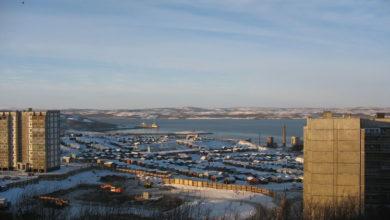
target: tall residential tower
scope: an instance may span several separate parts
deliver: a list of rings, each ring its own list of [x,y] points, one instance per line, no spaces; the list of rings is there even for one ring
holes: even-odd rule
[[[60,150],[59,146],[60,140],[59,134],[60,130],[60,111],[54,111],[36,112],[34,111],[31,110],[27,111],[0,112],[0,169],[5,170],[20,170],[46,172],[60,167]]]
[[[341,202],[347,200],[355,202],[360,211],[370,206],[383,205],[390,205],[390,119],[380,114],[379,117],[368,119],[350,116],[335,117],[329,112],[325,112],[322,118],[309,118],[304,129],[304,199],[305,207],[309,204],[324,204],[336,206]]]

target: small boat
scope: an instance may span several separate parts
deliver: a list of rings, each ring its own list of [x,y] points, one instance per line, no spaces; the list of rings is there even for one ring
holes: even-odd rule
[[[139,129],[156,129],[160,127],[155,123],[149,124],[147,124],[143,122],[144,123],[142,123],[134,128]]]

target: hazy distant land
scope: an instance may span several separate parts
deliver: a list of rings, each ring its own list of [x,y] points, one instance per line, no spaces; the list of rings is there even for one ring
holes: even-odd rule
[[[182,108],[161,108],[139,109],[104,110],[90,109],[72,109],[62,110],[63,114],[74,115],[78,115],[84,117],[102,118],[109,117],[129,118],[138,119],[302,119],[307,117],[320,115],[324,110],[328,110],[338,114],[350,114],[364,116],[372,116],[379,112],[390,112],[390,107],[383,108],[375,107],[369,108],[365,107],[347,108],[268,108],[257,107],[233,108],[207,108],[186,107]]]

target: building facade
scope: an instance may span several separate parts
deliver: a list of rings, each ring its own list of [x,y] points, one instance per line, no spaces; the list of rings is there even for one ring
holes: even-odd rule
[[[30,110],[32,111],[26,111],[0,112],[0,168],[3,170],[21,170],[41,172],[46,172],[60,167],[60,111],[53,111],[37,112]]]
[[[325,112],[322,118],[308,118],[306,127],[304,129],[304,199],[305,208],[309,204],[320,204],[336,206],[342,202],[347,201],[353,201],[361,212],[368,206],[383,205],[390,205],[390,118],[383,117],[379,118],[366,119],[349,116],[335,117],[329,112]]]

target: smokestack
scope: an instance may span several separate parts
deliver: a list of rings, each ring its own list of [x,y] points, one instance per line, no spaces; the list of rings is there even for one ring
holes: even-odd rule
[[[283,125],[282,130],[282,146],[285,147],[286,147],[286,125]]]

